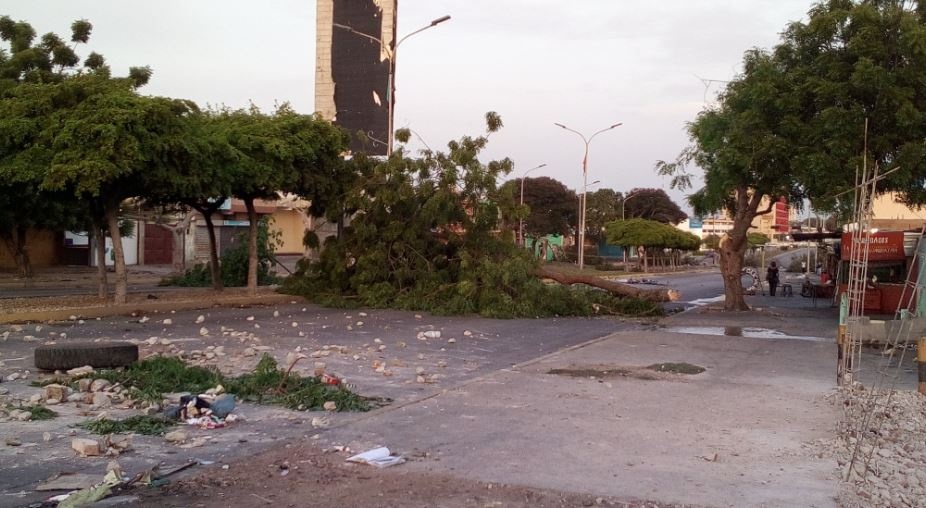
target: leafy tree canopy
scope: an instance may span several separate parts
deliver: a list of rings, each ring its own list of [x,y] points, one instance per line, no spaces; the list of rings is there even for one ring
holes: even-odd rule
[[[623,215],[627,218],[644,218],[668,224],[677,224],[688,218],[687,214],[669,197],[663,189],[645,188],[641,189],[633,189],[621,198],[626,201],[623,205]]]
[[[525,235],[536,237],[552,234],[564,235],[570,233],[576,226],[579,202],[576,193],[557,180],[549,177],[526,178],[523,182],[524,198],[524,204],[530,209],[525,218]],[[512,193],[515,199],[520,199],[521,179],[507,181],[502,187],[503,191]]]
[[[638,246],[649,248],[666,248],[684,250],[696,250],[700,245],[701,241],[697,236],[683,231],[673,226],[657,221],[645,219],[631,219],[620,221],[613,221],[606,226],[606,232],[608,243],[625,247]]]
[[[603,238],[605,226],[609,222],[621,218],[621,202],[620,195],[612,189],[605,188],[588,193],[586,199],[586,216],[587,236],[594,241],[597,242]]]
[[[762,233],[752,232],[748,233],[747,240],[749,247],[755,247],[767,244],[771,240],[768,236]]]

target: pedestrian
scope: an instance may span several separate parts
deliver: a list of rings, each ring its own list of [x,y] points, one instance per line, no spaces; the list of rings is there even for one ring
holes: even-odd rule
[[[775,296],[777,287],[779,283],[779,270],[777,266],[777,262],[772,261],[767,270],[766,280],[769,285],[770,296]]]

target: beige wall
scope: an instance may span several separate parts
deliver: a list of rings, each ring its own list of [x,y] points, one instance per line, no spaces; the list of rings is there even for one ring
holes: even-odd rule
[[[886,193],[876,197],[872,204],[873,218],[880,220],[890,220],[905,219],[922,221],[926,220],[926,209],[917,210],[909,207],[898,201],[896,193]]]
[[[42,231],[30,230],[27,234],[27,246],[31,262],[34,267],[40,267],[60,264],[61,260],[61,252],[63,248],[63,241],[60,233],[48,231]],[[5,242],[0,242],[0,269],[15,269],[16,265],[12,255]]]
[[[272,226],[273,230],[280,232],[283,245],[277,249],[277,254],[303,254],[304,250],[303,241],[305,229],[304,223],[299,213],[293,210],[278,209],[272,216],[273,220]]]

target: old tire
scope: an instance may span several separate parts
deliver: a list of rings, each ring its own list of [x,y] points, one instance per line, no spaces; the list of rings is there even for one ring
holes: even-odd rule
[[[78,343],[47,345],[37,347],[34,351],[34,363],[37,368],[45,370],[66,370],[88,365],[95,368],[102,368],[121,367],[130,365],[137,361],[139,354],[137,345],[124,342],[101,343]]]

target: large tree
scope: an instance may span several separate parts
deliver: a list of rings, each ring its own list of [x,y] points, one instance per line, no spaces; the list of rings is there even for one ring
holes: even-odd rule
[[[775,48],[774,55],[779,66],[787,72],[798,107],[798,115],[804,127],[794,155],[803,186],[815,209],[845,208],[853,193],[843,194],[840,201],[832,197],[854,187],[856,168],[878,166],[881,174],[900,168],[878,184],[878,191],[896,190],[909,204],[926,204],[926,91],[926,2],[889,0],[829,0],[812,6],[807,21],[791,23],[783,33],[782,43]]]
[[[247,281],[248,293],[255,293],[258,281],[258,250],[257,239],[258,217],[255,205],[256,199],[277,200],[281,191],[296,194],[312,202],[311,211],[317,215],[324,214],[327,207],[336,201],[351,178],[339,155],[346,149],[348,138],[342,130],[317,116],[298,114],[287,104],[282,104],[273,114],[264,114],[254,107],[247,110],[217,112],[216,126],[236,153],[229,167],[232,176],[231,193],[245,202],[249,223],[249,263]]]
[[[141,96],[136,93],[134,84],[108,80],[99,91],[91,95],[74,107],[59,113],[52,146],[54,153],[49,171],[43,184],[48,189],[67,190],[87,204],[98,227],[106,226],[112,239],[116,282],[114,297],[116,304],[125,303],[127,292],[127,274],[120,230],[120,208],[125,200],[145,193],[141,175],[169,162],[170,146],[185,133],[181,118],[196,107],[187,101]],[[80,80],[69,80],[68,85],[81,86]]]
[[[926,81],[926,7],[920,2],[884,0],[830,0],[813,5],[806,22],[790,23],[774,52],[751,50],[744,57],[743,74],[730,83],[714,105],[700,114],[688,127],[693,144],[674,163],[657,163],[657,170],[675,176],[674,184],[683,186],[691,181],[683,168],[691,162],[705,171],[705,186],[689,198],[697,213],[726,209],[734,219],[733,229],[724,236],[720,244],[721,266],[726,289],[725,308],[731,310],[747,309],[739,279],[750,224],[756,215],[770,212],[773,203],[783,196],[797,204],[808,196],[817,210],[845,206],[848,200],[836,198],[853,188],[858,168],[877,166],[882,174],[898,169],[879,185],[879,190],[898,190],[910,204],[926,202]],[[760,209],[762,201],[770,204]]]
[[[209,240],[209,264],[213,287],[217,291],[223,290],[223,281],[218,253],[217,237],[213,218],[227,198],[232,197],[233,167],[237,154],[227,140],[220,115],[210,112],[193,111],[183,118],[184,135],[170,138],[171,144],[165,150],[165,163],[141,175],[146,192],[145,199],[146,204],[167,207],[180,207],[173,210],[173,215],[183,214],[183,218],[172,229],[175,233],[175,251],[180,241],[176,234],[181,232],[191,215],[184,210],[193,209],[203,217]]]
[[[606,229],[608,243],[625,247],[639,246],[645,250],[642,258],[644,271],[648,271],[648,256],[654,249],[695,250],[701,245],[698,237],[690,233],[682,231],[674,226],[659,221],[644,219],[616,220],[607,224]]]
[[[575,193],[556,179],[542,176],[534,178],[527,178],[523,180],[523,193],[524,205],[529,208],[524,220],[524,226],[525,236],[536,238],[550,234],[557,235],[565,235],[575,229],[579,203]],[[516,200],[520,200],[521,179],[507,181],[500,189],[504,192],[510,192]]]
[[[620,205],[623,218],[643,218],[669,224],[677,224],[688,218],[687,214],[671,199],[663,189],[646,188],[632,190],[621,197]]]
[[[74,50],[77,45],[87,42],[92,26],[85,20],[74,21],[71,28],[70,45],[55,33],[47,33],[36,42],[36,32],[30,24],[3,15],[0,19],[0,39],[7,47],[0,46],[0,237],[11,253],[21,276],[29,279],[33,274],[27,239],[29,230],[60,230],[85,227],[83,210],[69,194],[48,192],[41,188],[50,154],[39,138],[44,122],[55,108],[55,95],[35,85],[43,83],[59,83],[73,73],[95,73],[107,71],[101,56],[92,53],[82,65]],[[18,90],[21,86],[30,88],[28,93]]]
[[[604,230],[607,223],[621,218],[621,195],[612,189],[606,188],[588,193],[586,199],[586,236],[597,244],[604,236]]]
[[[792,169],[794,144],[800,132],[800,121],[796,116],[797,105],[786,74],[770,54],[753,49],[745,55],[743,74],[728,85],[716,104],[700,113],[687,128],[693,145],[683,152],[674,163],[657,163],[657,169],[664,174],[674,174],[674,185],[685,187],[691,183],[684,167],[691,162],[704,169],[704,187],[690,196],[689,201],[696,215],[706,215],[725,210],[733,219],[733,227],[722,236],[719,246],[721,273],[725,283],[725,310],[747,310],[740,275],[748,245],[747,236],[753,220],[759,215],[770,213],[779,196],[794,196],[791,202],[798,203],[796,175]],[[763,200],[767,205],[760,209]]]

